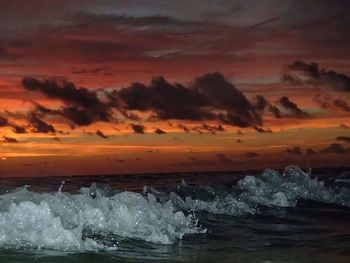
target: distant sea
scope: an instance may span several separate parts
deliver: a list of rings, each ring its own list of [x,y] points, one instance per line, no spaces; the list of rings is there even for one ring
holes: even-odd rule
[[[345,262],[350,262],[350,168],[322,168],[305,171],[295,166],[290,166],[283,170],[224,172],[209,172],[154,174],[43,177],[23,178],[0,178],[0,262]]]

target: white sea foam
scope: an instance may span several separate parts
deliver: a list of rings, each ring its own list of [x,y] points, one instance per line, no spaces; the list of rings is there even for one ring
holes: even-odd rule
[[[350,193],[348,188],[335,189],[330,187],[326,187],[324,183],[316,178],[312,178],[296,166],[290,166],[285,169],[284,174],[280,174],[276,171],[268,169],[260,177],[248,176],[238,182],[237,187],[241,192],[238,196],[239,200],[244,200],[249,203],[268,206],[289,207],[293,207],[297,204],[298,200],[303,199],[317,201],[325,203],[331,203],[346,206],[350,206]]]
[[[215,214],[223,214],[239,216],[258,213],[260,206],[281,207],[296,207],[298,200],[303,199],[335,204],[346,206],[350,206],[350,192],[348,188],[334,189],[325,186],[323,182],[311,177],[296,166],[291,166],[286,168],[283,174],[279,174],[276,170],[267,169],[261,176],[247,176],[240,180],[233,186],[231,191],[223,195],[217,193],[214,199],[210,200],[203,200],[189,196],[181,197],[174,192],[169,195],[169,199],[183,210],[202,211]]]
[[[93,184],[90,188],[82,188],[79,194],[61,193],[62,188],[56,193],[35,193],[22,188],[0,196],[0,247],[29,247],[39,249],[43,248],[64,251],[75,251],[113,249],[118,249],[118,242],[126,238],[130,238],[162,244],[171,244],[182,238],[186,234],[202,233],[206,231],[200,227],[193,213],[203,211],[214,214],[222,214],[238,216],[256,214],[263,206],[282,207],[295,207],[300,199],[311,200],[350,207],[350,188],[328,187],[316,178],[312,178],[297,167],[290,166],[281,174],[273,170],[267,170],[260,176],[247,176],[242,179],[229,190],[216,189],[211,186],[191,188],[184,182],[178,187],[176,192],[168,193],[145,187],[144,194],[124,191],[114,194],[109,194]],[[112,242],[103,242],[110,237],[114,238]]]
[[[132,238],[163,244],[170,244],[181,238],[186,234],[206,232],[197,226],[197,222],[192,215],[186,215],[181,211],[176,211],[171,201],[163,203],[157,202],[152,193],[145,196],[138,193],[128,192],[122,192],[109,197],[102,196],[98,193],[93,197],[85,192],[73,195],[66,193],[43,194],[33,193],[24,189],[0,196],[0,246],[44,248],[67,251],[106,249],[112,248],[98,243],[90,238],[84,237],[84,231],[88,230],[90,233]]]

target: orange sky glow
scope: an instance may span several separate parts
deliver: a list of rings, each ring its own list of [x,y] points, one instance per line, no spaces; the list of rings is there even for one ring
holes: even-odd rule
[[[279,168],[292,164],[315,167],[348,165],[350,154],[350,39],[348,32],[349,18],[337,7],[325,3],[316,10],[300,1],[293,1],[281,7],[254,7],[243,1],[239,1],[240,8],[234,9],[235,1],[223,1],[212,6],[196,5],[197,1],[181,3],[173,1],[165,5],[152,2],[142,6],[133,1],[101,1],[87,1],[84,6],[73,1],[52,1],[48,6],[40,1],[30,0],[13,4],[9,1],[1,1],[0,12],[0,57],[0,177],[12,176],[73,175],[192,171],[239,170]]]

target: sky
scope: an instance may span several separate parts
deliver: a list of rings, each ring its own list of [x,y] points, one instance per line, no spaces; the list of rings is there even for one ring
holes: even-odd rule
[[[273,0],[260,1],[226,0],[161,1],[97,0],[76,1],[0,0],[0,176],[74,175],[195,171],[247,170],[283,167],[294,164],[303,167],[347,166],[350,155],[350,33],[349,1]]]

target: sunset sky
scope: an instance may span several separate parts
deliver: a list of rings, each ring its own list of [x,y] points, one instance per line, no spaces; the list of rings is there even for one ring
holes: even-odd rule
[[[156,172],[233,170],[280,168],[294,163],[302,167],[339,166],[350,165],[350,1],[319,1],[276,0],[257,1],[210,0],[174,1],[92,0],[78,1],[0,0],[0,176],[27,176],[81,174],[104,174]]]

